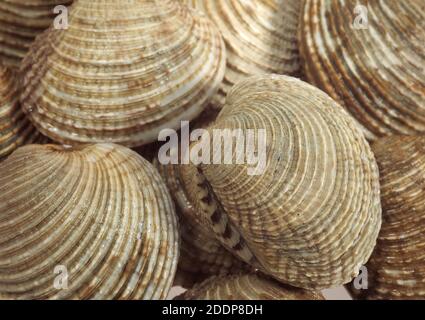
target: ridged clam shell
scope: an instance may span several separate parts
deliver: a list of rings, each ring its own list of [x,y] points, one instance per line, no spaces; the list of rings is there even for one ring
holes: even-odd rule
[[[399,1],[400,0],[370,1],[305,0],[300,31],[300,49],[307,80],[319,87],[341,103],[364,128],[368,138],[373,139],[378,137],[396,134],[410,134],[425,133],[425,74],[424,70],[425,60],[425,2],[421,0]],[[361,19],[362,16],[367,17],[367,21]]]
[[[224,80],[217,95],[213,98],[212,107],[221,108],[224,104],[226,95],[235,84],[249,76],[270,73],[298,75],[300,71],[300,66],[297,36],[299,17],[301,10],[301,0],[257,0],[253,1],[233,0],[179,0],[205,13],[219,28],[225,40],[227,52],[227,68]]]
[[[55,16],[53,11],[56,6],[61,5],[68,5],[73,1],[69,0],[2,0],[0,3],[0,60],[10,67],[18,68],[21,60],[23,59],[34,39],[46,29],[48,28]]]
[[[40,142],[46,140],[36,130],[21,110],[18,99],[18,89],[15,75],[11,70],[0,63],[0,161],[11,153],[17,148],[22,145],[38,141]]]
[[[347,283],[358,274],[360,268],[369,258],[375,245],[381,222],[381,213],[378,169],[372,152],[360,129],[344,109],[322,91],[299,80],[286,76],[270,75],[250,78],[236,85],[229,94],[226,104],[214,124],[208,129],[212,138],[214,129],[241,129],[245,134],[249,130],[265,130],[267,140],[265,172],[258,175],[248,175],[249,166],[234,163],[222,165],[215,164],[183,165],[179,167],[181,177],[197,215],[194,219],[207,226],[220,242],[246,262],[279,280],[293,286],[309,289],[324,289]]]
[[[202,281],[212,275],[225,275],[251,269],[248,265],[239,260],[228,251],[221,244],[215,237],[196,217],[195,208],[188,198],[177,165],[160,165],[157,160],[155,164],[167,185],[174,200],[179,218],[180,232],[181,238],[179,267],[179,278],[177,284],[186,287],[191,287],[194,283]]]
[[[21,97],[23,107],[39,130],[47,136],[58,142],[69,144],[92,142],[114,142],[129,146],[143,145],[157,140],[159,131],[165,128],[178,128],[181,120],[191,120],[201,113],[208,103],[210,97],[216,93],[224,75],[225,67],[225,47],[219,32],[211,22],[174,0],[155,1],[151,0],[124,1],[108,0],[80,0],[71,7],[69,14],[69,28],[65,30],[50,29],[36,40],[22,66],[24,92]]]
[[[368,273],[368,289],[359,291],[351,288],[353,293],[359,298],[370,299],[425,299],[425,137],[398,137],[394,136],[377,140],[372,147],[376,157],[380,171],[381,192],[383,215],[382,228],[379,235],[377,246],[370,260],[366,265]]]
[[[160,176],[151,164],[129,149],[114,144],[97,144],[71,149],[54,145],[29,145],[18,149],[0,165],[0,298],[12,299],[165,299],[173,281],[178,259],[178,243],[177,224],[172,200]],[[54,273],[57,266],[66,267],[68,277],[68,288],[64,290],[54,284],[59,275]]]
[[[196,286],[182,295],[177,299],[186,300],[325,300],[320,293],[286,286],[278,282],[258,274],[253,273],[247,274],[213,277]]]

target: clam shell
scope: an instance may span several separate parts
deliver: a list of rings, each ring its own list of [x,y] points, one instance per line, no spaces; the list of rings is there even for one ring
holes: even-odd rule
[[[249,76],[270,73],[296,75],[300,74],[300,66],[297,36],[299,18],[301,11],[301,0],[257,0],[253,1],[233,0],[179,0],[202,12],[215,23],[220,30],[225,40],[227,52],[227,68],[224,80],[218,93],[212,101],[212,107],[220,108],[224,105],[226,96],[233,85]]]
[[[381,192],[383,215],[382,228],[379,235],[377,246],[366,266],[368,273],[368,290],[358,290],[351,288],[357,298],[370,299],[425,299],[425,137],[398,137],[394,136],[381,139],[374,143],[372,147],[376,157],[380,171]]]
[[[48,28],[55,16],[53,9],[59,5],[68,5],[73,1],[69,0],[4,0],[0,2],[0,60],[4,62],[8,67],[18,68],[21,60],[23,59],[35,37]]]
[[[228,276],[212,277],[188,291],[178,298],[182,300],[324,300],[324,298],[320,293],[286,286],[278,282],[258,274],[252,273],[248,274],[232,275]]]
[[[240,130],[247,135],[249,129],[257,135],[260,130],[265,130],[266,138],[265,171],[256,175],[249,175],[250,164],[237,164],[234,157],[231,164],[218,164],[182,165],[178,168],[188,195],[196,210],[193,219],[207,227],[226,248],[254,267],[289,285],[309,289],[324,289],[347,283],[358,274],[360,268],[369,258],[375,245],[381,222],[381,213],[378,169],[372,152],[360,129],[344,109],[322,91],[299,80],[287,76],[269,75],[249,78],[235,86],[229,94],[226,104],[214,124],[208,130],[212,138],[215,130]],[[212,152],[223,147],[219,141],[212,141]]]
[[[0,161],[11,153],[20,146],[29,143],[46,141],[46,139],[39,134],[21,110],[18,99],[18,91],[16,79],[14,72],[0,63]]]
[[[213,275],[223,275],[251,270],[249,266],[238,259],[221,245],[221,244],[215,237],[198,219],[194,219],[196,213],[193,205],[189,199],[180,176],[180,173],[177,165],[160,165],[158,161],[154,162],[158,168],[172,195],[175,202],[180,223],[181,247],[179,264],[178,268],[179,274],[176,284],[185,287],[192,287],[193,284],[201,281]]]
[[[410,134],[425,133],[425,74],[424,70],[425,60],[425,4],[423,0],[400,1],[396,0],[378,1],[337,1],[305,0],[300,31],[300,49],[305,73],[309,82],[319,87],[341,103],[363,127],[369,139],[396,134]]]
[[[65,30],[50,29],[36,40],[22,66],[24,92],[21,96],[22,106],[42,133],[56,141],[68,144],[77,144],[91,142],[112,142],[134,147],[157,141],[158,133],[165,128],[178,128],[181,120],[191,120],[201,113],[212,95],[216,93],[224,75],[225,67],[225,48],[220,33],[211,22],[174,0],[152,1],[120,1],[80,0],[71,7],[69,14],[69,28]]]
[[[12,299],[165,299],[173,282],[178,259],[178,244],[177,223],[172,200],[160,176],[151,164],[129,149],[114,144],[99,144],[79,147],[71,149],[54,145],[30,145],[18,149],[0,165],[0,298]],[[68,279],[67,287],[57,286],[57,279],[65,273],[56,274],[56,267],[65,268]]]

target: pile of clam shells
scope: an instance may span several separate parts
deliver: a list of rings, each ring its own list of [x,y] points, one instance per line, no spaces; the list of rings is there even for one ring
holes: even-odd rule
[[[0,0],[0,299],[173,299],[172,286],[181,286],[188,290],[176,299],[277,300],[324,300],[323,290],[345,286],[354,299],[425,299],[425,1],[369,0],[346,1],[328,0]],[[263,131],[262,171],[253,175],[251,162],[225,161],[164,163],[159,155],[168,142],[159,137],[165,132],[177,132],[182,139],[177,152],[179,160],[184,158],[182,123],[189,123],[191,132],[200,138],[187,145],[188,154],[199,153],[207,144],[214,150],[226,151],[221,142],[212,138],[216,132],[256,133],[258,145]],[[67,25],[58,28],[55,20],[59,11]],[[231,150],[232,159],[239,157],[236,150]]]

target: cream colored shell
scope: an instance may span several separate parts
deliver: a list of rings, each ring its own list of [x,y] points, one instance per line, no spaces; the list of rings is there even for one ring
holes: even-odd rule
[[[69,28],[65,30],[50,29],[36,40],[23,64],[22,69],[24,90],[20,99],[24,110],[42,133],[56,141],[67,144],[77,144],[91,142],[112,142],[130,146],[137,146],[157,141],[159,132],[165,128],[180,128],[180,120],[191,120],[201,113],[208,103],[210,97],[216,93],[224,75],[225,67],[225,47],[219,32],[211,22],[173,0],[156,1],[152,0],[123,1],[109,0],[80,0],[71,7],[69,14]]]
[[[217,277],[213,277],[196,286],[182,295],[177,299],[186,300],[324,300],[323,296],[317,292],[299,289],[283,285],[278,282],[259,274],[252,273],[250,274],[245,274]]]
[[[348,282],[357,275],[361,266],[367,262],[375,245],[381,222],[381,213],[378,169],[374,157],[366,140],[354,121],[341,107],[322,91],[294,78],[283,76],[272,75],[254,77],[240,83],[233,88],[224,107],[215,123],[209,128],[209,132],[219,129],[240,129],[244,132],[263,129],[266,133],[266,160],[264,173],[257,175],[248,175],[248,165],[232,164],[223,165],[213,164],[182,165],[179,169],[190,202],[194,204],[195,220],[200,222],[225,246],[244,261],[283,282],[298,287],[310,289],[320,289],[334,287]]]
[[[177,223],[171,198],[158,173],[151,164],[129,149],[114,144],[97,144],[71,149],[54,145],[30,145],[18,149],[0,165],[0,298],[10,299],[166,299],[173,281],[178,259],[178,244]]]
[[[28,143],[45,141],[46,139],[40,135],[32,125],[21,110],[18,99],[18,88],[15,74],[8,68],[4,66],[0,63],[0,161],[2,160],[20,146]]]
[[[2,0],[0,3],[0,60],[9,67],[18,68],[21,60],[23,59],[35,37],[47,29],[52,22],[55,16],[54,7],[61,5],[68,5],[73,1],[69,0]]]
[[[296,75],[300,74],[300,65],[297,38],[298,24],[302,0],[258,0],[253,1],[233,0],[179,0],[205,13],[219,28],[225,40],[227,51],[227,69],[223,83],[218,93],[214,98],[212,103],[213,107],[220,108],[224,105],[226,95],[235,84],[249,76],[270,73]]]
[[[374,143],[372,147],[376,157],[380,171],[383,217],[382,228],[378,239],[378,243],[370,260],[366,265],[367,271],[368,289],[357,291],[352,286],[352,291],[357,298],[368,299],[425,299],[425,137],[399,137],[395,136],[381,139]]]
[[[356,1],[337,1],[305,0],[300,29],[300,49],[305,73],[309,82],[321,88],[345,107],[357,121],[363,125],[369,139],[374,139],[378,137],[396,134],[425,134],[425,8],[423,0],[401,1],[397,0],[373,1],[362,0]]]

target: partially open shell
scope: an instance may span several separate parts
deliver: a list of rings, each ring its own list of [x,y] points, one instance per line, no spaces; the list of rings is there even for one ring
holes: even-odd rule
[[[259,274],[252,273],[247,274],[213,277],[196,286],[179,297],[177,299],[186,300],[324,300],[324,298],[320,293],[291,287],[282,284],[276,281]]]
[[[179,264],[178,268],[179,274],[176,284],[187,288],[192,286],[195,283],[200,282],[213,275],[225,275],[251,269],[251,267],[238,259],[226,249],[221,244],[209,230],[201,223],[196,218],[195,208],[188,198],[185,188],[180,176],[180,173],[177,165],[160,165],[157,160],[155,163],[158,168],[172,195],[175,202],[180,223],[181,247]]]
[[[370,260],[366,266],[368,273],[368,290],[358,290],[351,288],[357,298],[370,299],[425,299],[425,137],[398,137],[394,136],[379,140],[373,144],[372,148],[375,153],[380,172],[383,217],[382,228],[379,235],[377,246]]]
[[[191,120],[201,113],[212,95],[216,93],[224,75],[225,67],[225,49],[220,33],[211,22],[174,0],[155,1],[151,0],[124,1],[108,0],[80,0],[71,7],[69,14],[69,28],[65,30],[50,29],[36,40],[22,66],[24,92],[21,96],[23,108],[41,132],[56,141],[68,144],[76,144],[90,142],[114,142],[129,146],[140,146],[157,140],[159,132],[165,128],[178,128],[181,120]]]
[[[37,141],[41,142],[41,141],[45,140],[32,125],[21,110],[18,99],[19,97],[15,74],[8,68],[4,66],[0,63],[0,161],[10,154],[18,147],[27,143],[31,143]]]
[[[260,129],[266,132],[265,171],[249,175],[250,164],[237,164],[234,156],[232,164],[221,164],[180,165],[179,170],[188,196],[196,209],[194,219],[209,229],[223,245],[246,262],[281,281],[294,286],[309,289],[321,289],[337,286],[348,282],[358,274],[360,268],[369,258],[375,245],[381,222],[378,169],[373,155],[367,142],[355,122],[341,107],[322,91],[294,78],[278,75],[253,77],[236,85],[228,96],[226,104],[215,122],[208,130],[212,138],[215,130],[239,129],[247,136],[250,129],[257,136]],[[212,141],[212,152],[224,146],[218,141]],[[251,150],[260,153],[260,149]]]
[[[425,75],[424,71],[425,59],[425,2],[421,0],[401,1],[397,0],[375,1],[361,0],[357,1],[317,0],[305,0],[300,31],[300,48],[303,64],[308,81],[319,87],[341,103],[363,127],[369,139],[394,134],[410,134],[425,133]]]
[[[0,60],[10,67],[18,68],[21,61],[26,54],[35,37],[47,29],[54,19],[54,8],[59,5],[68,5],[73,1],[69,0],[4,0],[0,2]]]
[[[227,51],[227,68],[224,80],[219,92],[212,101],[212,107],[221,108],[224,104],[225,98],[233,85],[249,76],[270,73],[298,75],[300,71],[300,66],[297,36],[299,17],[301,10],[301,0],[257,0],[253,1],[233,0],[179,0],[201,11],[217,25],[225,40]]]
[[[177,224],[172,200],[160,176],[151,164],[129,149],[114,144],[99,144],[70,149],[54,145],[30,145],[18,149],[0,165],[0,298],[12,299],[165,299],[173,282],[178,259],[178,245]],[[62,287],[63,283],[64,271],[67,277],[67,288]]]

